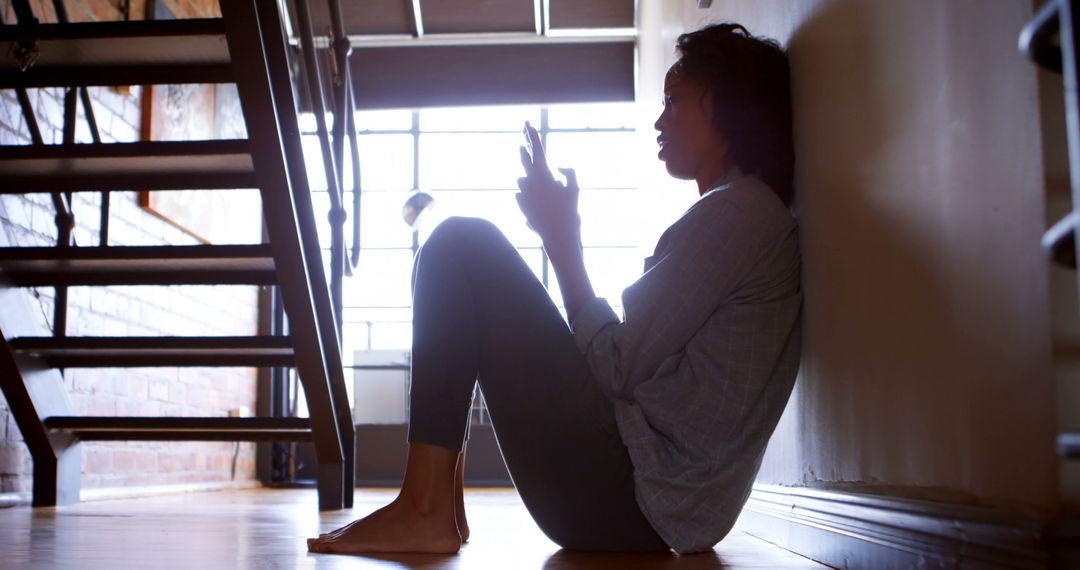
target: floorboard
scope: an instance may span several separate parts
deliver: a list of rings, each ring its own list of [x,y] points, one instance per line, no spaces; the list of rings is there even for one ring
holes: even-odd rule
[[[826,568],[736,529],[710,553],[689,556],[596,554],[563,552],[537,529],[513,489],[467,489],[466,504],[473,537],[456,556],[406,555],[363,557],[307,554],[305,538],[336,528],[385,504],[394,496],[391,490],[358,489],[353,510],[319,513],[314,489],[254,489],[90,502],[59,508],[12,507],[0,510],[0,569],[128,569],[151,570],[179,568],[199,570],[224,569],[354,568],[369,569],[431,568],[506,569],[610,569]]]

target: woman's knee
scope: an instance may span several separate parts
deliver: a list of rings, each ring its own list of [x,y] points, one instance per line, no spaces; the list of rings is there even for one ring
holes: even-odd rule
[[[433,231],[429,239],[469,239],[477,237],[489,237],[493,234],[501,233],[494,224],[485,219],[472,217],[455,216],[448,218],[439,224]]]
[[[449,217],[434,229],[423,247],[428,250],[446,248],[452,248],[467,252],[475,252],[481,249],[502,243],[509,243],[497,227],[489,221],[481,218],[465,217]]]

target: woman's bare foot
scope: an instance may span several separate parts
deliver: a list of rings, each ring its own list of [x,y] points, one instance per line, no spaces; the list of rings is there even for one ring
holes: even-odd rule
[[[337,530],[308,541],[308,548],[310,552],[352,554],[377,553],[456,553],[463,542],[458,530],[455,491],[456,464],[459,454],[457,450],[424,444],[410,443],[406,471],[400,494],[393,502],[369,515]]]
[[[442,512],[424,513],[399,498],[385,507],[336,531],[323,535],[317,539],[309,539],[308,548],[310,552],[349,554],[378,553],[435,553],[452,554],[458,551],[462,542],[457,530],[455,519],[450,513]]]
[[[465,516],[464,503],[457,503],[454,509],[454,516],[458,529],[458,535],[462,543],[469,542],[469,521]],[[347,525],[335,530],[320,534],[318,539],[308,539],[308,546],[311,546],[313,543],[328,539],[340,537],[340,535],[347,532],[355,525],[365,519],[358,518]]]

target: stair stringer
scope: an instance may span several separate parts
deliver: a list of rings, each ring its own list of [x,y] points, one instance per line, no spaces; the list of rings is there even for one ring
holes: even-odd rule
[[[46,417],[74,415],[71,401],[65,389],[62,373],[37,358],[14,354],[8,342],[12,338],[26,336],[42,336],[51,334],[34,315],[29,291],[8,285],[0,272],[0,385],[12,414],[33,459],[33,506],[51,506],[78,503],[80,492],[81,458],[80,447],[76,439],[66,434],[49,432],[42,423]]]
[[[315,299],[320,287],[325,288],[325,282],[318,279],[321,268],[319,256],[308,260],[303,231],[313,232],[315,228],[305,226],[302,210],[298,211],[296,194],[303,194],[307,188],[294,188],[276,106],[278,97],[289,97],[292,93],[274,93],[271,86],[270,65],[267,59],[267,44],[276,47],[275,38],[264,38],[264,34],[279,34],[280,24],[264,32],[259,15],[278,10],[275,3],[252,0],[240,0],[222,4],[230,54],[247,127],[256,177],[263,200],[264,217],[274,257],[283,304],[289,319],[298,375],[308,401],[313,441],[318,463],[319,505],[324,511],[344,508],[355,482],[349,480],[349,462],[339,418],[344,416],[334,398],[333,375],[325,356],[337,350],[334,337],[324,338]]]
[[[355,479],[355,426],[348,400],[344,370],[337,326],[338,318],[331,300],[327,277],[321,262],[321,248],[318,237],[312,226],[300,233],[301,244],[306,260],[319,260],[309,266],[311,278],[311,292],[329,378],[330,394],[337,422],[344,460],[344,475],[343,504],[346,509],[353,506]],[[315,214],[307,179],[306,163],[300,145],[300,130],[295,111],[292,84],[287,75],[272,72],[290,69],[280,15],[276,9],[260,9],[258,13],[263,31],[267,65],[271,71],[269,76],[278,114],[281,137],[286,141],[296,141],[283,147],[293,187],[302,190],[294,195],[294,205],[297,216],[302,219],[314,220]]]

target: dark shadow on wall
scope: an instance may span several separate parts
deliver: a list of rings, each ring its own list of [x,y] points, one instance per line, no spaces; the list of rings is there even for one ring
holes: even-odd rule
[[[1028,221],[1011,219],[1009,193],[990,188],[984,201],[979,185],[988,183],[987,174],[970,171],[982,163],[992,172],[997,150],[985,140],[1003,131],[987,111],[1000,107],[1000,94],[979,93],[996,87],[993,77],[984,79],[998,53],[979,51],[985,37],[957,7],[934,9],[937,20],[926,20],[890,3],[840,0],[824,3],[790,38],[796,139],[796,183],[804,264],[805,316],[802,373],[779,436],[798,439],[781,446],[786,457],[771,457],[766,464],[779,465],[783,484],[871,487],[897,482],[906,486],[931,482],[919,492],[950,500],[966,500],[960,489],[933,489],[934,481],[965,481],[980,469],[996,467],[993,444],[1021,445],[1020,437],[973,432],[1008,416],[1008,404],[995,390],[1025,356],[996,358],[994,350],[1008,350],[999,333],[1025,317],[1014,284],[999,283],[1008,266],[986,264],[992,254],[977,230],[1018,232],[1009,225]],[[984,106],[966,110],[964,99],[986,97]],[[974,364],[985,358],[1003,363],[997,370]],[[985,375],[987,394],[972,390]],[[1015,47],[1015,35],[1004,40]]]

